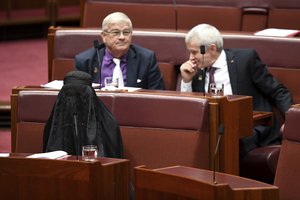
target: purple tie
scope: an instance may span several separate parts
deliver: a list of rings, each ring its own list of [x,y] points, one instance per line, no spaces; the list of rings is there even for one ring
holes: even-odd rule
[[[214,74],[216,69],[215,67],[210,67],[209,70],[209,86],[211,82],[212,83],[216,83],[215,82]]]
[[[210,92],[210,85],[211,83],[215,83],[214,73],[216,69],[216,68],[211,66],[211,68],[210,66],[208,70],[209,72],[209,83],[207,87],[208,87],[208,90],[206,91]]]

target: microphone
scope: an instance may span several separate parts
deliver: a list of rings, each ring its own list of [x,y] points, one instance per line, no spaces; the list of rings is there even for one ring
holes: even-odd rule
[[[204,55],[206,52],[205,45],[200,45],[200,53],[202,56],[202,65],[204,65]]]
[[[99,76],[100,82],[99,80],[100,84],[100,88],[102,84],[101,77],[101,68],[100,64],[101,66],[99,51],[100,45],[98,40],[94,40],[93,43],[95,50],[96,50],[98,63],[99,69]]]
[[[75,128],[74,135],[75,141],[74,139],[75,144],[76,158],[76,160],[78,160],[79,148],[79,138],[78,133],[77,118],[77,113],[73,113],[74,127]]]
[[[98,40],[94,40],[93,43],[95,50],[96,50],[98,62],[98,63],[100,67],[100,58],[99,51],[100,45]]]
[[[217,184],[216,177],[215,178],[216,174],[216,159],[217,153],[220,147],[220,144],[221,138],[224,132],[224,125],[222,122],[219,126],[218,133],[218,138],[214,153],[214,157],[213,172],[213,183],[216,184]]]

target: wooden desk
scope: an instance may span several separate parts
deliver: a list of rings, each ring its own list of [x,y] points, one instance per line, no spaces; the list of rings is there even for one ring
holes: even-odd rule
[[[70,157],[66,159],[59,160],[43,159],[25,158],[26,154],[11,154],[10,157],[0,157],[0,189],[1,199],[26,200],[40,199],[47,200],[61,199],[94,200],[98,199],[129,200],[129,161],[124,159],[100,158],[96,161],[92,162],[86,162],[74,159],[77,157]]]
[[[139,167],[135,168],[135,200],[162,199],[166,200],[171,199],[216,200],[279,200],[279,191],[278,187],[253,180],[227,174],[216,172],[215,176],[216,184],[213,180],[214,175],[212,171],[181,166],[174,166],[158,169],[147,169],[144,167]]]
[[[272,125],[273,123],[273,113],[271,112],[266,112],[254,111],[253,114],[253,120],[254,126],[259,125]]]

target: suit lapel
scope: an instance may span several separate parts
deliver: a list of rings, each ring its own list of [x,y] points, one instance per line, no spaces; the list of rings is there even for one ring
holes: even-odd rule
[[[94,82],[98,82],[99,81],[101,72],[100,73],[102,63],[102,59],[104,55],[104,52],[105,48],[100,48],[99,51],[100,62],[99,64],[98,57],[96,50],[94,51],[95,53],[93,57],[92,64],[91,63],[92,70],[91,68],[92,72],[92,77]]]
[[[136,85],[137,83],[137,79],[135,78],[139,78],[138,71],[138,67],[136,66],[139,66],[138,61],[136,58],[136,54],[132,48],[130,48],[128,52],[127,58],[126,71],[126,85]]]
[[[232,51],[228,50],[225,50],[226,54],[226,58],[228,67],[228,71],[231,85],[233,94],[237,94],[237,62],[235,57]]]

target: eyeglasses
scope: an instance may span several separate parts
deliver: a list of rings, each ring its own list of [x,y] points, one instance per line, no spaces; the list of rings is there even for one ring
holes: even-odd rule
[[[107,30],[103,32],[105,32],[109,34],[114,37],[119,36],[120,36],[122,32],[123,36],[128,36],[133,32],[130,30],[124,29],[126,30],[120,31],[122,30],[117,30],[107,31]]]

